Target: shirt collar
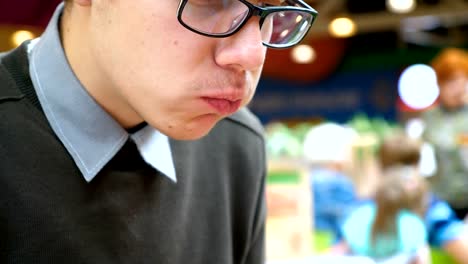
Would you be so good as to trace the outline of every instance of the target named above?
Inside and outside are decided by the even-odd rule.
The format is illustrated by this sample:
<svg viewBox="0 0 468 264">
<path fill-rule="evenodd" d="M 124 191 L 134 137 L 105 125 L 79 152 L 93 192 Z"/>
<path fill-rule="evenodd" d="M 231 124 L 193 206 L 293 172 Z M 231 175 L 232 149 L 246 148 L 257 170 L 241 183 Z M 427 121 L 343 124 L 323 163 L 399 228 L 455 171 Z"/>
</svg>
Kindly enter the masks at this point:
<svg viewBox="0 0 468 264">
<path fill-rule="evenodd" d="M 63 11 L 63 2 L 57 8 L 48 26 L 40 39 L 33 40 L 28 48 L 30 56 L 30 75 L 40 103 L 51 126 L 73 159 L 86 180 L 91 181 L 98 173 L 114 156 L 122 147 L 129 138 L 129 134 L 108 113 L 103 110 L 84 88 L 74 74 L 67 60 L 60 40 L 59 25 L 60 17 Z M 161 172 L 176 183 L 175 169 L 168 137 L 150 126 L 146 127 L 131 135 L 137 146 L 144 160 L 153 167 Z"/>
</svg>

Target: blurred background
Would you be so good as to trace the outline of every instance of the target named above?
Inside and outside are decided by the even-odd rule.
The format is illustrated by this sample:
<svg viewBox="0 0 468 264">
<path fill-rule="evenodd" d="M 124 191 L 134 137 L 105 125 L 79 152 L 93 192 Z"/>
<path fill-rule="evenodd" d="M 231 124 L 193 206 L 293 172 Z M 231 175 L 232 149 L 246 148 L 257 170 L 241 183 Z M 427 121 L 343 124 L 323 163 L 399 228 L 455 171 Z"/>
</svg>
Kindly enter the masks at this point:
<svg viewBox="0 0 468 264">
<path fill-rule="evenodd" d="M 249 107 L 265 125 L 267 134 L 267 148 L 269 160 L 269 193 L 268 200 L 270 211 L 268 230 L 270 260 L 307 256 L 312 252 L 322 252 L 333 244 L 330 234 L 316 232 L 314 221 L 314 202 L 310 174 L 311 167 L 304 155 L 306 133 L 319 124 L 334 123 L 351 128 L 357 133 L 358 140 L 353 143 L 351 179 L 360 197 L 372 197 L 376 182 L 376 152 L 382 139 L 400 128 L 413 135 L 420 135 L 423 128 L 417 121 L 420 115 L 438 104 L 439 89 L 429 63 L 442 49 L 449 47 L 468 49 L 468 0 L 305 0 L 320 13 L 306 40 L 294 48 L 285 50 L 269 50 L 257 93 Z M 14 48 L 27 39 L 38 37 L 45 28 L 52 13 L 60 0 L 0 0 L 0 52 Z M 450 263 L 448 259 L 434 257 L 434 263 Z M 325 144 L 324 149 L 331 147 Z"/>
</svg>

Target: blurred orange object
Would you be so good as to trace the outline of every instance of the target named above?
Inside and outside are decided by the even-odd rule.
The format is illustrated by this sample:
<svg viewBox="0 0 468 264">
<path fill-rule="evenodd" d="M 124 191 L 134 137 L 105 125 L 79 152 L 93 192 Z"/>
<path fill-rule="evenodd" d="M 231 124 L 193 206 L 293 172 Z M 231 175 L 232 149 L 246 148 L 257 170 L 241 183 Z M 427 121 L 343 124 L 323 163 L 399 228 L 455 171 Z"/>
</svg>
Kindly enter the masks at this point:
<svg viewBox="0 0 468 264">
<path fill-rule="evenodd" d="M 305 82 L 310 81 L 317 81 L 326 78 L 335 71 L 339 64 L 340 64 L 345 53 L 346 45 L 346 39 L 341 39 L 324 36 L 322 37 L 318 37 L 305 39 L 301 44 L 309 45 L 314 49 L 316 58 L 311 63 L 305 64 L 296 63 L 293 59 L 291 55 L 293 48 L 287 49 L 270 49 L 268 50 L 263 72 L 263 76 L 278 78 L 288 80 Z"/>
</svg>

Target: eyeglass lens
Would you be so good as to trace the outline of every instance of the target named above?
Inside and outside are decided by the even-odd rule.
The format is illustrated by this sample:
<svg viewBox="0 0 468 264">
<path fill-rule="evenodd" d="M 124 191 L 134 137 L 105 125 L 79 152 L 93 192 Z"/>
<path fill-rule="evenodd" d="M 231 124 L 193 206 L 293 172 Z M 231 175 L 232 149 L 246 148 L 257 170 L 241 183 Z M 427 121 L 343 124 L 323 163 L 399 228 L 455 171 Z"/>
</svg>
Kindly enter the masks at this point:
<svg viewBox="0 0 468 264">
<path fill-rule="evenodd" d="M 181 18 L 184 23 L 195 30 L 208 35 L 222 36 L 231 33 L 244 23 L 244 21 L 249 14 L 249 7 L 245 4 L 238 0 L 188 0 L 182 11 Z M 296 10 L 283 10 L 268 14 L 265 18 L 261 27 L 262 40 L 265 44 L 283 46 L 295 44 L 301 40 L 307 32 L 312 22 L 313 18 L 309 13 Z"/>
<path fill-rule="evenodd" d="M 312 22 L 312 16 L 306 12 L 296 11 L 279 11 L 281 12 L 270 13 L 266 18 L 261 28 L 263 40 L 266 44 L 279 45 L 288 45 L 295 44 L 301 40 L 307 32 Z"/>
</svg>

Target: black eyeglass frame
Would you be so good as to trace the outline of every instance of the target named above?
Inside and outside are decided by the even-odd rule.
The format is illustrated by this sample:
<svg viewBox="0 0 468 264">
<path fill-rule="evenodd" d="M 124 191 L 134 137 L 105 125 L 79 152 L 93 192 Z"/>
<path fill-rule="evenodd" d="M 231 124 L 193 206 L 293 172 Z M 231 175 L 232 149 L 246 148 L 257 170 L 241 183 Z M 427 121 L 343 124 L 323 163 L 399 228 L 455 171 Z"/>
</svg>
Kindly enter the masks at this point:
<svg viewBox="0 0 468 264">
<path fill-rule="evenodd" d="M 294 2 L 302 6 L 303 7 L 289 6 L 275 6 L 261 7 L 254 5 L 250 3 L 246 0 L 238 0 L 247 6 L 249 10 L 243 21 L 233 30 L 225 33 L 212 34 L 197 30 L 184 22 L 182 18 L 183 9 L 189 0 L 181 0 L 177 12 L 177 18 L 180 24 L 191 31 L 204 36 L 216 38 L 223 38 L 231 36 L 238 32 L 249 20 L 252 16 L 256 16 L 260 17 L 259 25 L 260 30 L 267 16 L 273 13 L 284 11 L 295 11 L 307 13 L 311 15 L 312 19 L 308 28 L 303 37 L 297 40 L 296 42 L 285 45 L 273 45 L 266 43 L 262 41 L 263 45 L 264 45 L 270 48 L 277 48 L 275 49 L 287 48 L 295 45 L 301 41 L 307 35 L 315 20 L 318 15 L 317 11 L 302 0 L 292 0 Z M 290 0 L 285 0 L 289 2 Z"/>
</svg>

